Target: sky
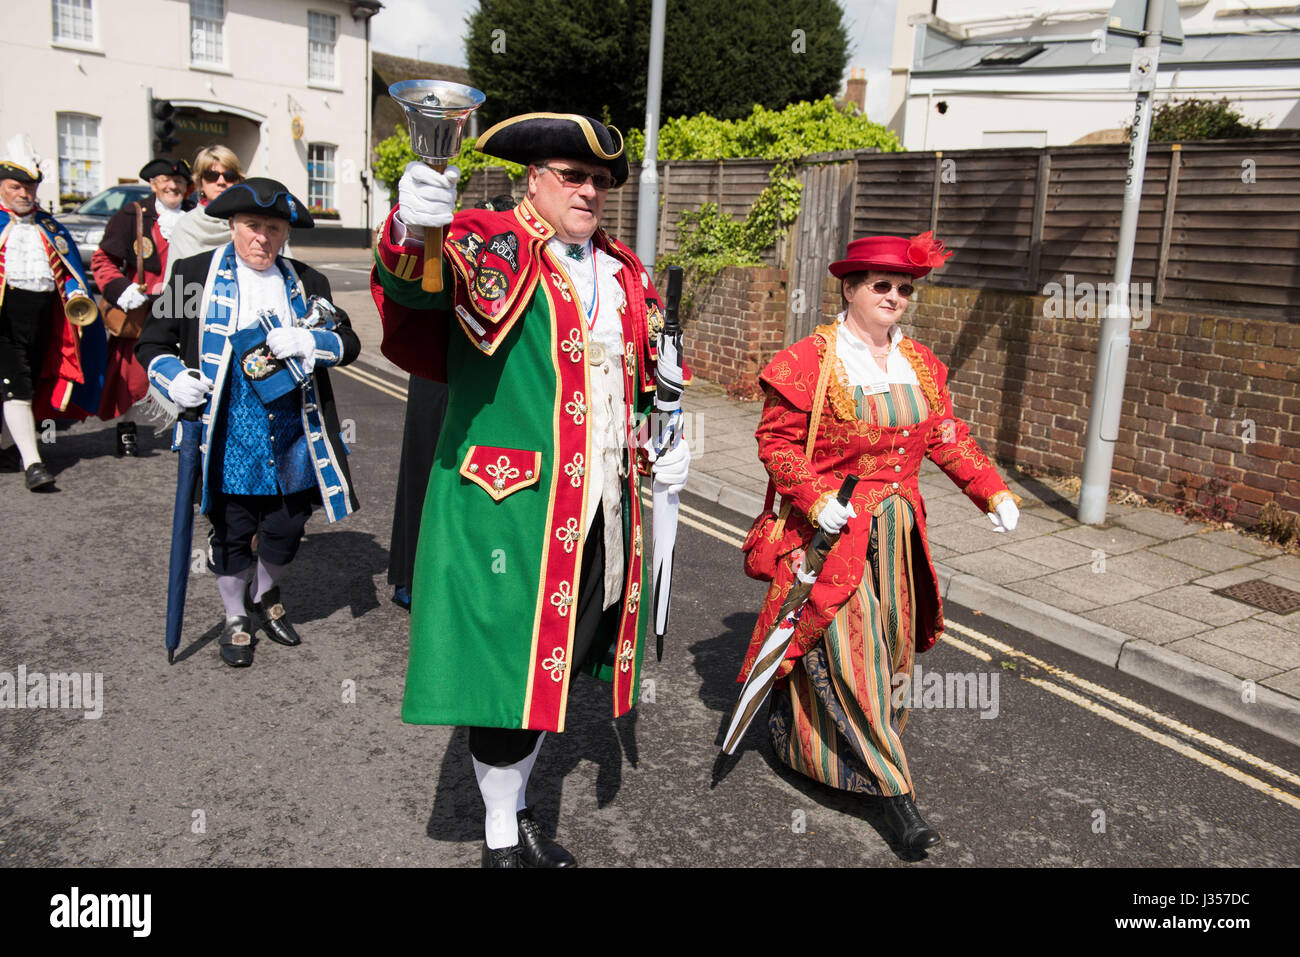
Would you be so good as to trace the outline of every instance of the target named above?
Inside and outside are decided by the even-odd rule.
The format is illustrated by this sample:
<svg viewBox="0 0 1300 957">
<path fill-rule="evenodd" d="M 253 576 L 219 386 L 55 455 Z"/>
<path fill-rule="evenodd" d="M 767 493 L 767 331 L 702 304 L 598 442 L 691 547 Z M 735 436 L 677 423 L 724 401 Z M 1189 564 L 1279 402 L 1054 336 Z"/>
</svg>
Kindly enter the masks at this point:
<svg viewBox="0 0 1300 957">
<path fill-rule="evenodd" d="M 466 65 L 463 42 L 466 18 L 478 5 L 476 0 L 384 0 L 384 9 L 372 20 L 372 42 L 378 51 L 462 67 Z M 895 0 L 840 0 L 850 38 L 849 67 L 862 66 L 868 69 L 868 117 L 879 122 L 885 121 L 887 102 Z"/>
</svg>

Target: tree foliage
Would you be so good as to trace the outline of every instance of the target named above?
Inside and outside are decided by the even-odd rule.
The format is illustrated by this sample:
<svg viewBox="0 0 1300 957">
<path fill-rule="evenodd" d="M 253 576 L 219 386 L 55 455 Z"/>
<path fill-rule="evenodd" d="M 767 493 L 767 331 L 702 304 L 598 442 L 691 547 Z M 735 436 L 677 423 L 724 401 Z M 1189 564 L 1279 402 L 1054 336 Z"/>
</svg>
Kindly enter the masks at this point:
<svg viewBox="0 0 1300 957">
<path fill-rule="evenodd" d="M 841 109 L 827 96 L 815 102 L 796 102 L 781 110 L 770 110 L 756 104 L 746 117 L 735 120 L 727 120 L 705 114 L 671 119 L 660 125 L 657 160 L 752 158 L 790 160 L 816 153 L 877 147 L 884 152 L 901 151 L 903 147 L 895 134 L 882 125 L 872 122 L 853 108 Z M 630 162 L 638 162 L 644 157 L 645 137 L 641 128 L 633 128 L 628 135 L 628 153 Z"/>
<path fill-rule="evenodd" d="M 389 203 L 396 203 L 398 183 L 407 164 L 418 159 L 410 144 L 409 132 L 404 126 L 398 126 L 392 135 L 381 141 L 376 146 L 373 168 L 375 175 L 389 189 Z M 459 194 L 477 170 L 492 166 L 504 167 L 511 179 L 517 180 L 523 175 L 524 167 L 480 153 L 473 148 L 477 138 L 463 137 L 459 154 L 449 164 L 457 167 L 461 171 L 457 186 Z"/>
<path fill-rule="evenodd" d="M 1247 123 L 1243 114 L 1232 106 L 1227 96 L 1216 101 L 1197 98 L 1178 100 L 1171 99 L 1155 107 L 1152 118 L 1151 141 L 1180 141 L 1210 139 L 1244 138 L 1258 135 L 1262 130 L 1263 119 Z"/>
<path fill-rule="evenodd" d="M 488 95 L 481 116 L 488 124 L 527 111 L 577 112 L 611 121 L 623 131 L 644 125 L 651 0 L 482 0 L 468 19 L 466 50 L 471 82 Z M 702 112 L 725 119 L 744 118 L 756 103 L 775 110 L 797 100 L 814 100 L 837 93 L 848 56 L 848 39 L 837 0 L 735 0 L 720 7 L 716 0 L 674 0 L 667 8 L 661 103 L 662 116 L 692 115 Z"/>
</svg>

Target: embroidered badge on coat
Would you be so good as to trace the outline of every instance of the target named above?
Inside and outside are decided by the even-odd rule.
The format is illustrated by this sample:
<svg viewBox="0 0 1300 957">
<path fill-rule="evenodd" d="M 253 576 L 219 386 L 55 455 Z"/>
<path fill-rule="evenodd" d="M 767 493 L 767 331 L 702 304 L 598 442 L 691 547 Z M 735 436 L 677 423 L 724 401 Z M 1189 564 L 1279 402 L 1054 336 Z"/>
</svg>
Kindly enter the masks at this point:
<svg viewBox="0 0 1300 957">
<path fill-rule="evenodd" d="M 241 358 L 241 366 L 245 374 L 250 380 L 257 381 L 265 379 L 274 374 L 284 367 L 283 363 L 274 356 L 266 345 L 262 343 L 247 351 Z"/>
<path fill-rule="evenodd" d="M 483 237 L 470 231 L 462 240 L 453 240 L 452 245 L 459 250 L 468 261 L 473 262 L 477 259 L 479 252 L 483 249 L 484 243 Z"/>
<path fill-rule="evenodd" d="M 150 258 L 153 254 L 154 250 L 154 246 L 151 239 L 146 236 L 141 238 L 140 241 L 132 243 L 132 251 L 138 256 L 144 259 Z M 143 252 L 140 250 L 143 246 Z"/>
<path fill-rule="evenodd" d="M 647 319 L 650 335 L 657 338 L 662 333 L 665 322 L 664 314 L 658 302 L 651 299 L 646 299 L 647 311 Z"/>
<path fill-rule="evenodd" d="M 509 263 L 512 273 L 519 273 L 518 258 L 519 245 L 517 236 L 512 233 L 504 232 L 493 236 L 488 240 L 487 250 Z"/>
<path fill-rule="evenodd" d="M 57 224 L 51 220 L 42 220 L 41 225 L 53 236 L 57 231 Z"/>
<path fill-rule="evenodd" d="M 483 266 L 479 269 L 474 281 L 474 289 L 479 296 L 488 301 L 495 301 L 504 297 L 509 290 L 509 281 L 504 272 L 496 268 Z"/>
<path fill-rule="evenodd" d="M 68 244 L 62 235 L 55 234 L 53 238 L 53 244 L 60 255 L 66 256 L 68 253 Z"/>
</svg>

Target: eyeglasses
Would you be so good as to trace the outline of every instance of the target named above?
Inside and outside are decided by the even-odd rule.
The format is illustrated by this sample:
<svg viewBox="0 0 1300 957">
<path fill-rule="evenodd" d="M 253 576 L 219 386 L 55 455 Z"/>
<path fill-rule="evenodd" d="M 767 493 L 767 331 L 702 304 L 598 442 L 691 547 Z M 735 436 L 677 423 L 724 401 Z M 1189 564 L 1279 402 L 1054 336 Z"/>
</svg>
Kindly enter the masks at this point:
<svg viewBox="0 0 1300 957">
<path fill-rule="evenodd" d="M 219 179 L 224 178 L 225 182 L 229 184 L 234 184 L 239 182 L 243 179 L 239 174 L 228 171 L 210 169 L 202 172 L 202 179 L 207 183 L 216 183 Z"/>
<path fill-rule="evenodd" d="M 884 279 L 880 279 L 871 283 L 870 287 L 872 291 L 879 295 L 884 295 L 890 292 L 890 290 L 896 287 L 900 296 L 904 298 L 910 298 L 915 291 L 915 287 L 911 284 L 906 282 L 896 283 Z"/>
<path fill-rule="evenodd" d="M 590 180 L 596 190 L 606 191 L 617 186 L 617 180 L 611 174 L 606 172 L 588 173 L 584 171 L 571 168 L 563 168 L 542 164 L 542 168 L 552 171 L 562 180 L 565 185 L 580 187 Z"/>
</svg>

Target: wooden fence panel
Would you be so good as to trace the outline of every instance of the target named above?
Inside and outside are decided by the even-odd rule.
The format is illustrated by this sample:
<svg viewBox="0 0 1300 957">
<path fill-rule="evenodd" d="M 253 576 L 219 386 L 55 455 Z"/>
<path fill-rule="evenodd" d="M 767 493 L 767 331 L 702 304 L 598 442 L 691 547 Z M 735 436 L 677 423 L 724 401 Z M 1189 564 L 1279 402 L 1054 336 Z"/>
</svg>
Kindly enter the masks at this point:
<svg viewBox="0 0 1300 957">
<path fill-rule="evenodd" d="M 1008 289 L 1027 289 L 1033 285 L 1030 269 L 1032 236 L 1039 164 L 1038 151 L 1018 150 L 944 152 L 941 158 L 935 232 L 955 253 L 945 268 L 935 278 L 946 283 Z"/>
</svg>

